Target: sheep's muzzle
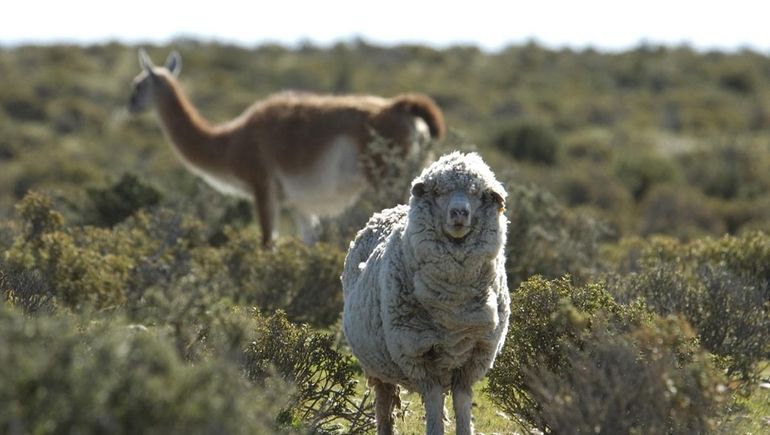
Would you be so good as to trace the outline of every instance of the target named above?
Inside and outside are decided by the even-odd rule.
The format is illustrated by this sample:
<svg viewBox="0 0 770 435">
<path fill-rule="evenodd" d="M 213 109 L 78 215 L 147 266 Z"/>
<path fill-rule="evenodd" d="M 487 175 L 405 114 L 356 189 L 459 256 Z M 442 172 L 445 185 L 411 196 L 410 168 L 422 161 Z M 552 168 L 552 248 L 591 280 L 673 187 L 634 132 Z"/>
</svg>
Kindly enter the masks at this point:
<svg viewBox="0 0 770 435">
<path fill-rule="evenodd" d="M 470 199 L 465 192 L 457 191 L 451 194 L 446 211 L 445 232 L 451 237 L 455 239 L 462 239 L 470 232 L 473 212 Z"/>
</svg>

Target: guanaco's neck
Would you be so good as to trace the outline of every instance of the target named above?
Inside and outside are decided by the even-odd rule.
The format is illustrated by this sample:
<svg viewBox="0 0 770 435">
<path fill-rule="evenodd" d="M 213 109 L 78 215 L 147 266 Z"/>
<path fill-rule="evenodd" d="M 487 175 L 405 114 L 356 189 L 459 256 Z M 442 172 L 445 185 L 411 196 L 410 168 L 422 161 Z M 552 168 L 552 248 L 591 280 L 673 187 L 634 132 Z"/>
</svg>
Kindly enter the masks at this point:
<svg viewBox="0 0 770 435">
<path fill-rule="evenodd" d="M 200 114 L 185 95 L 176 81 L 169 76 L 161 78 L 166 86 L 158 86 L 162 89 L 157 89 L 155 97 L 158 115 L 166 133 L 175 148 L 184 160 L 200 169 L 221 170 L 223 165 L 224 149 L 225 143 L 220 132 L 211 126 Z"/>
</svg>

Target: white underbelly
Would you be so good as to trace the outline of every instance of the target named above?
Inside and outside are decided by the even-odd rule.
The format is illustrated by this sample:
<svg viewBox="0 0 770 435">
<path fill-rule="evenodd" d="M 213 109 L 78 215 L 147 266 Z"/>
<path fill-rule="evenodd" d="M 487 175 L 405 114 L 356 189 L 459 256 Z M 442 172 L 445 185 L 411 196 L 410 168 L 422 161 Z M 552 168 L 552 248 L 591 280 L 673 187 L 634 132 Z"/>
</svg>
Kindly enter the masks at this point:
<svg viewBox="0 0 770 435">
<path fill-rule="evenodd" d="M 365 181 L 359 166 L 357 146 L 353 140 L 346 136 L 339 136 L 330 146 L 326 153 L 314 164 L 303 172 L 289 174 L 278 171 L 278 179 L 281 185 L 286 205 L 290 206 L 307 215 L 331 217 L 338 215 L 353 204 L 365 187 Z"/>
<path fill-rule="evenodd" d="M 227 174 L 219 174 L 202 170 L 191 165 L 187 165 L 191 172 L 200 177 L 208 184 L 216 190 L 224 194 L 230 195 L 251 200 L 253 200 L 253 195 L 248 185 L 238 178 Z"/>
</svg>

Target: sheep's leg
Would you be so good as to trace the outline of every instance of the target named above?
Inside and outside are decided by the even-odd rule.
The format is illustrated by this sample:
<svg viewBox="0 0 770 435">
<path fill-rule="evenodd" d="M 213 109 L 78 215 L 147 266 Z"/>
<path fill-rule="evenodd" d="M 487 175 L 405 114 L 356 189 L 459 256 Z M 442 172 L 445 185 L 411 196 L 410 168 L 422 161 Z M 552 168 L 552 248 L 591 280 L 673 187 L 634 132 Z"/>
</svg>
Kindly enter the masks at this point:
<svg viewBox="0 0 770 435">
<path fill-rule="evenodd" d="M 426 417 L 426 435 L 444 435 L 444 391 L 440 384 L 435 384 L 427 387 L 423 395 L 423 399 L 425 407 Z"/>
<path fill-rule="evenodd" d="M 452 387 L 452 397 L 456 423 L 456 435 L 472 435 L 474 431 L 472 423 L 472 387 L 462 380 L 455 376 Z"/>
<path fill-rule="evenodd" d="M 392 435 L 394 432 L 393 428 L 394 422 L 394 409 L 400 406 L 399 389 L 397 385 L 386 383 L 374 378 L 369 378 L 369 385 L 374 387 L 375 393 L 375 415 L 378 435 Z"/>
<path fill-rule="evenodd" d="M 274 234 L 275 228 L 275 224 L 277 220 L 278 208 L 273 183 L 269 180 L 264 180 L 264 182 L 257 184 L 254 188 L 254 199 L 260 226 L 262 233 L 262 243 L 264 247 L 271 247 L 276 234 Z"/>
</svg>

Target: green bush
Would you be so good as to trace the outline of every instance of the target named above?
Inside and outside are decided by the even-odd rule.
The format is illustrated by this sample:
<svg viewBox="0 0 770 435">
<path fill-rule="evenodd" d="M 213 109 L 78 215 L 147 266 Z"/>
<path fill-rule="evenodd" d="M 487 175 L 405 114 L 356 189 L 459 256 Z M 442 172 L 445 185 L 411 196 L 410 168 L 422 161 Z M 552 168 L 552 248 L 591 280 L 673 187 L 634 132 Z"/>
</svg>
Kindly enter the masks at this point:
<svg viewBox="0 0 770 435">
<path fill-rule="evenodd" d="M 725 89 L 741 95 L 751 95 L 755 90 L 759 81 L 757 76 L 758 72 L 756 71 L 752 71 L 749 66 L 748 68 L 734 67 L 728 68 L 724 68 L 720 73 L 718 80 L 719 85 Z"/>
<path fill-rule="evenodd" d="M 556 194 L 564 198 L 567 206 L 591 205 L 599 209 L 619 213 L 633 206 L 633 200 L 624 187 L 609 175 L 605 173 L 599 168 L 589 165 L 576 165 L 565 171 L 557 182 Z"/>
<path fill-rule="evenodd" d="M 120 222 L 142 208 L 158 204 L 161 199 L 160 193 L 153 187 L 141 182 L 137 176 L 132 174 L 124 174 L 119 181 L 105 189 L 88 189 L 88 195 L 93 204 L 95 216 L 93 223 L 97 225 L 112 226 Z"/>
<path fill-rule="evenodd" d="M 636 200 L 641 200 L 650 189 L 655 185 L 673 181 L 676 173 L 676 168 L 672 162 L 656 154 L 650 152 L 639 155 L 624 154 L 616 159 L 614 171 L 616 176 L 626 187 Z"/>
<path fill-rule="evenodd" d="M 315 433 L 324 433 L 345 429 L 356 432 L 371 427 L 373 423 L 370 400 L 356 398 L 356 377 L 358 370 L 351 358 L 338 351 L 337 338 L 289 322 L 285 314 L 261 315 L 258 309 L 246 309 L 235 306 L 214 287 L 204 285 L 206 280 L 190 277 L 181 281 L 148 289 L 140 299 L 130 301 L 119 310 L 113 310 L 103 317 L 92 314 L 83 314 L 84 321 L 94 327 L 86 332 L 93 335 L 73 337 L 92 347 L 88 341 L 111 337 L 114 331 L 151 331 L 147 336 L 161 336 L 165 353 L 172 352 L 175 359 L 189 363 L 191 367 L 227 366 L 233 376 L 243 374 L 260 390 L 270 389 L 276 378 L 293 387 L 293 391 L 281 390 L 282 399 L 277 405 L 261 407 L 260 402 L 254 404 L 264 421 L 273 422 L 284 428 L 302 429 Z M 36 285 L 22 280 L 26 277 L 9 275 L 0 268 L 0 288 L 4 293 L 6 304 L 39 314 L 45 310 L 29 310 L 34 299 L 18 297 L 20 285 Z M 123 371 L 105 373 L 105 383 L 111 377 L 124 388 Z M 49 337 L 52 349 L 70 348 L 70 341 L 59 342 L 57 337 Z M 58 313 L 51 322 L 66 323 L 68 318 Z M 8 345 L 11 350 L 22 344 L 11 340 Z M 43 385 L 53 381 L 53 377 L 38 380 Z M 167 413 L 179 412 L 169 402 Z M 22 402 L 20 412 L 39 412 L 24 407 Z M 158 416 L 173 423 L 172 415 Z M 117 423 L 128 430 L 134 426 Z M 121 404 L 104 404 L 105 409 Z M 148 380 L 153 385 L 160 381 Z M 78 332 L 74 325 L 72 335 Z M 145 372 L 135 376 L 148 376 Z"/>
<path fill-rule="evenodd" d="M 54 299 L 54 291 L 49 288 L 49 283 L 43 279 L 39 272 L 13 268 L 0 259 L 0 294 L 4 300 L 13 306 L 18 307 L 28 314 L 36 314 L 42 312 L 52 312 L 55 310 Z"/>
<path fill-rule="evenodd" d="M 499 130 L 493 139 L 493 143 L 497 148 L 518 160 L 528 161 L 542 164 L 551 165 L 555 163 L 559 147 L 558 139 L 553 131 L 540 124 L 528 122 L 522 122 L 504 127 Z"/>
<path fill-rule="evenodd" d="M 761 372 L 761 362 L 770 358 L 770 253 L 770 238 L 766 233 L 754 232 L 735 237 L 727 236 L 720 239 L 699 239 L 685 244 L 670 239 L 658 238 L 627 248 L 626 260 L 620 260 L 634 272 L 610 282 L 610 290 L 622 301 L 641 300 L 659 314 L 678 314 L 683 316 L 693 325 L 704 348 L 721 358 L 728 375 L 742 382 L 744 386 L 753 385 Z"/>
<path fill-rule="evenodd" d="M 618 237 L 624 234 L 635 234 L 637 230 L 634 226 L 635 216 L 628 212 L 635 209 L 634 199 L 627 189 L 602 167 L 584 162 L 580 162 L 561 172 L 560 176 L 545 182 L 557 197 L 564 201 L 565 205 L 573 209 L 578 208 L 582 212 L 587 213 L 606 223 L 612 235 Z"/>
<path fill-rule="evenodd" d="M 16 209 L 19 216 L 23 222 L 23 236 L 25 241 L 30 241 L 38 239 L 42 234 L 52 232 L 61 229 L 64 223 L 64 218 L 62 214 L 56 210 L 50 197 L 33 192 L 25 197 L 23 201 L 16 205 Z"/>
<path fill-rule="evenodd" d="M 23 153 L 13 164 L 18 165 L 20 170 L 11 172 L 13 176 L 7 180 L 6 193 L 17 199 L 23 198 L 31 190 L 53 189 L 69 193 L 76 189 L 82 189 L 83 185 L 99 182 L 103 179 L 103 172 L 88 160 L 64 147 L 58 147 L 53 149 L 41 149 Z"/>
<path fill-rule="evenodd" d="M 767 170 L 768 159 L 758 144 L 730 143 L 698 148 L 678 156 L 678 160 L 689 183 L 698 188 L 707 195 L 725 199 L 754 198 L 768 191 L 770 187 L 770 177 Z"/>
<path fill-rule="evenodd" d="M 222 246 L 221 250 L 226 267 L 235 292 L 236 299 L 245 303 L 257 305 L 262 309 L 268 311 L 283 309 L 292 321 L 309 323 L 316 326 L 327 327 L 335 323 L 339 317 L 342 310 L 342 292 L 339 277 L 343 266 L 345 253 L 339 249 L 322 243 L 311 246 L 307 246 L 296 240 L 288 240 L 278 243 L 274 250 L 264 250 L 253 232 L 231 230 L 228 235 L 229 242 Z"/>
<path fill-rule="evenodd" d="M 714 428 L 722 389 L 721 379 L 705 354 L 692 348 L 692 332 L 686 322 L 674 318 L 659 320 L 629 333 L 618 334 L 598 324 L 582 338 L 582 347 L 571 343 L 564 343 L 569 369 L 556 371 L 537 368 L 528 373 L 533 397 L 542 407 L 540 412 L 547 428 L 553 433 L 596 433 L 600 434 L 669 433 L 708 433 Z"/>
<path fill-rule="evenodd" d="M 563 152 L 566 157 L 571 160 L 583 160 L 595 163 L 605 163 L 610 161 L 616 151 L 613 148 L 613 143 L 615 139 L 609 130 L 596 128 L 592 129 L 579 130 L 573 134 L 565 137 Z"/>
<path fill-rule="evenodd" d="M 196 364 L 215 358 L 224 358 L 238 364 L 244 375 L 260 389 L 277 377 L 294 388 L 274 415 L 281 427 L 299 429 L 312 433 L 327 433 L 344 428 L 355 433 L 373 425 L 371 403 L 356 397 L 356 381 L 357 369 L 351 358 L 340 351 L 335 336 L 310 329 L 307 325 L 294 325 L 281 310 L 271 314 L 261 314 L 258 308 L 244 308 L 233 305 L 201 284 L 191 283 L 186 288 L 178 284 L 149 291 L 141 301 L 127 308 L 131 321 L 163 330 L 173 348 L 185 359 Z"/>
<path fill-rule="evenodd" d="M 55 210 L 49 198 L 34 193 L 29 195 L 19 205 L 18 210 L 23 222 L 23 231 L 5 255 L 8 266 L 17 270 L 27 270 L 39 274 L 60 303 L 73 307 L 85 303 L 94 303 L 101 307 L 122 303 L 125 299 L 124 284 L 133 265 L 129 248 L 133 243 L 128 234 L 114 234 L 105 230 L 90 228 L 85 229 L 66 227 L 62 214 Z"/>
<path fill-rule="evenodd" d="M 64 316 L 31 318 L 20 315 L 3 304 L 0 308 L 0 386 L 0 431 L 7 433 L 82 433 L 147 434 L 277 433 L 276 416 L 286 401 L 288 389 L 275 380 L 259 388 L 247 383 L 236 366 L 220 359 L 203 361 L 195 365 L 184 364 L 166 339 L 140 327 L 132 327 L 119 322 L 82 324 L 75 318 Z"/>
<path fill-rule="evenodd" d="M 507 215 L 510 221 L 506 249 L 506 268 L 510 287 L 515 288 L 519 283 L 536 274 L 541 274 L 549 278 L 555 278 L 569 272 L 577 280 L 584 281 L 596 273 L 600 267 L 597 254 L 601 241 L 608 237 L 608 229 L 604 224 L 582 213 L 572 211 L 564 207 L 549 193 L 534 187 L 526 187 L 519 185 L 508 186 Z"/>
<path fill-rule="evenodd" d="M 322 243 L 310 247 L 291 239 L 282 240 L 272 251 L 263 249 L 255 231 L 250 228 L 227 228 L 218 246 L 209 244 L 209 227 L 191 216 L 163 208 L 140 211 L 112 228 L 83 227 L 69 224 L 56 209 L 49 197 L 32 193 L 18 207 L 23 229 L 14 239 L 13 244 L 5 254 L 7 268 L 39 278 L 41 289 L 51 293 L 53 303 L 75 308 L 113 309 L 124 304 L 142 306 L 147 298 L 174 298 L 178 291 L 192 294 L 205 293 L 246 304 L 253 304 L 267 311 L 284 310 L 293 321 L 326 327 L 337 321 L 343 305 L 339 278 L 344 260 L 344 251 Z"/>
<path fill-rule="evenodd" d="M 719 212 L 723 219 L 727 233 L 735 235 L 742 232 L 762 230 L 766 233 L 770 233 L 770 197 L 763 198 L 725 201 L 719 201 L 718 206 Z"/>
<path fill-rule="evenodd" d="M 708 426 L 715 400 L 718 379 L 683 322 L 654 320 L 641 305 L 624 306 L 617 303 L 601 284 L 576 287 L 566 278 L 550 281 L 534 276 L 512 293 L 510 326 L 504 347 L 489 375 L 488 392 L 495 403 L 526 426 L 558 432 L 578 432 L 582 429 L 600 433 L 633 433 L 650 429 L 655 433 L 699 431 Z"/>
<path fill-rule="evenodd" d="M 356 383 L 354 379 L 357 369 L 350 356 L 343 355 L 337 350 L 334 336 L 311 331 L 307 326 L 292 325 L 281 312 L 266 319 L 258 325 L 254 339 L 247 346 L 244 353 L 244 367 L 248 378 L 261 385 L 273 372 L 296 387 L 296 391 L 291 400 L 291 407 L 281 414 L 281 423 L 302 426 L 309 433 L 326 433 L 342 431 L 346 433 L 360 433 L 374 429 L 373 412 L 366 396 L 360 401 L 356 396 Z"/>
<path fill-rule="evenodd" d="M 704 197 L 699 191 L 685 188 L 679 188 L 668 185 L 660 185 L 650 189 L 640 204 L 641 211 L 638 233 L 644 236 L 656 234 L 664 234 L 689 239 L 706 234 L 723 234 L 726 228 L 718 207 L 711 198 Z"/>
</svg>

